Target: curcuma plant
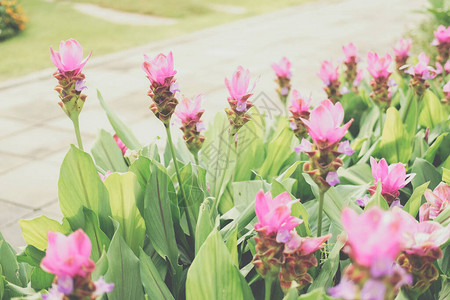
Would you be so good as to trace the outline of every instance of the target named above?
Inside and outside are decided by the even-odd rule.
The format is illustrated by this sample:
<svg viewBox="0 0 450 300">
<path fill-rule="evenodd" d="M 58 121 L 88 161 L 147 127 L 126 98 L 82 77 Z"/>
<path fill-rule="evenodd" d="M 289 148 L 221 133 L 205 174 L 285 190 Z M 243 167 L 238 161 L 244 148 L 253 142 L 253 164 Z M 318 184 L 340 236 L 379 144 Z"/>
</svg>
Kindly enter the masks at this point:
<svg viewBox="0 0 450 300">
<path fill-rule="evenodd" d="M 202 120 L 202 94 L 191 99 L 182 95 L 178 86 L 173 54 L 160 54 L 153 58 L 145 57 L 142 67 L 149 80 L 150 109 L 166 130 L 167 144 L 161 153 L 155 144 L 143 145 L 110 108 L 98 91 L 98 98 L 115 132 L 101 131 L 90 153 L 84 152 L 77 119 L 86 100 L 86 77 L 82 71 L 90 56 L 83 58 L 82 46 L 75 40 L 62 41 L 58 52 L 51 50 L 61 107 L 74 124 L 78 146 L 71 145 L 62 163 L 58 184 L 59 204 L 64 217 L 61 223 L 43 216 L 19 222 L 27 245 L 18 255 L 0 234 L 0 298 L 5 299 L 189 299 L 293 299 L 449 299 L 450 178 L 449 137 L 450 63 L 446 62 L 450 30 L 444 27 L 436 30 L 437 58 L 423 53 L 416 59 L 410 55 L 411 40 L 401 40 L 394 49 L 395 57 L 369 52 L 367 60 L 370 80 L 366 82 L 356 46 L 352 43 L 343 47 L 345 58 L 340 66 L 324 61 L 318 75 L 323 80 L 328 98 L 311 108 L 312 98 L 303 96 L 291 86 L 291 63 L 285 58 L 273 65 L 281 114 L 270 121 L 251 96 L 255 88 L 250 71 L 240 66 L 226 83 L 229 107 L 206 126 Z M 181 119 L 183 139 L 175 143 L 172 139 L 172 120 L 175 116 Z"/>
</svg>

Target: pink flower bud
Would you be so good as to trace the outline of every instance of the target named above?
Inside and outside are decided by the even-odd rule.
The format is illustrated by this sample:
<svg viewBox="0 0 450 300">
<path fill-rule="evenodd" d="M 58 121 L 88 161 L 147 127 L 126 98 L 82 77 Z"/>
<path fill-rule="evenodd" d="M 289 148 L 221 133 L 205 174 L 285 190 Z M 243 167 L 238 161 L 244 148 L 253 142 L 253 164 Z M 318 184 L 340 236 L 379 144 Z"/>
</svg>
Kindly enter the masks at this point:
<svg viewBox="0 0 450 300">
<path fill-rule="evenodd" d="M 412 66 L 405 71 L 407 73 L 413 76 L 417 76 L 422 79 L 424 79 L 422 80 L 431 79 L 435 77 L 437 72 L 433 67 L 429 66 L 428 65 L 429 61 L 429 57 L 423 52 L 421 53 L 420 53 L 418 57 L 419 61 L 415 66 Z M 440 65 L 441 69 L 442 71 L 442 67 Z"/>
<path fill-rule="evenodd" d="M 391 56 L 387 53 L 384 57 L 379 57 L 378 54 L 369 51 L 368 56 L 368 61 L 367 59 L 368 66 L 368 70 L 374 79 L 383 78 L 387 79 L 391 74 L 392 73 L 388 70 L 392 61 L 392 60 Z"/>
<path fill-rule="evenodd" d="M 334 67 L 332 63 L 329 61 L 324 61 L 321 66 L 320 72 L 317 74 L 319 78 L 323 81 L 325 85 L 329 86 L 332 82 L 337 80 L 339 76 L 338 70 L 338 66 Z"/>
<path fill-rule="evenodd" d="M 53 274 L 59 277 L 63 277 L 67 276 L 72 277 L 77 276 L 88 277 L 95 268 L 95 263 L 90 258 L 92 246 L 88 236 L 80 229 L 67 236 L 66 236 L 61 233 L 48 231 L 48 245 L 45 256 L 41 262 L 41 268 L 45 271 Z"/>
<path fill-rule="evenodd" d="M 447 81 L 447 85 L 446 83 L 443 88 L 443 92 L 445 93 L 446 97 L 450 97 L 450 79 L 448 83 Z"/>
<path fill-rule="evenodd" d="M 192 121 L 198 122 L 200 117 L 203 113 L 204 111 L 201 107 L 201 103 L 203 99 L 203 95 L 201 94 L 195 97 L 191 100 L 184 96 L 180 104 L 175 112 L 176 115 L 181 119 L 182 123 L 188 123 Z"/>
<path fill-rule="evenodd" d="M 146 72 L 147 76 L 153 86 L 154 82 L 161 85 L 165 84 L 166 78 L 171 78 L 178 72 L 174 69 L 174 65 L 172 52 L 167 56 L 161 53 L 156 56 L 152 61 L 148 56 L 144 55 L 145 60 L 142 66 L 143 70 Z"/>
<path fill-rule="evenodd" d="M 299 116 L 303 112 L 309 111 L 310 107 L 311 99 L 311 97 L 307 98 L 303 97 L 295 88 L 292 92 L 291 97 L 291 106 L 289 107 L 289 111 L 294 114 L 299 114 Z"/>
<path fill-rule="evenodd" d="M 291 62 L 285 57 L 284 56 L 278 64 L 275 64 L 277 63 L 272 64 L 272 68 L 275 72 L 277 77 L 285 77 L 289 79 L 290 79 L 292 75 L 291 70 Z"/>
<path fill-rule="evenodd" d="M 247 100 L 251 95 L 255 87 L 256 83 L 255 81 L 250 89 L 249 87 L 250 81 L 250 74 L 249 70 L 245 70 L 242 66 L 239 66 L 233 75 L 231 81 L 225 78 L 225 83 L 229 92 L 231 100 L 237 100 L 237 111 L 246 111 L 246 104 Z"/>
<path fill-rule="evenodd" d="M 450 43 L 450 26 L 446 28 L 442 25 L 440 25 L 436 31 L 434 31 L 435 38 L 434 44 L 449 43 Z"/>
<path fill-rule="evenodd" d="M 114 136 L 113 137 L 117 145 L 121 150 L 123 155 L 125 154 L 128 149 L 126 146 L 117 135 L 118 134 L 114 134 Z"/>
<path fill-rule="evenodd" d="M 423 221 L 430 219 L 428 218 L 434 219 L 443 211 L 449 206 L 450 196 L 450 185 L 446 184 L 445 182 L 441 182 L 433 191 L 427 189 L 424 194 L 427 202 L 422 205 L 419 212 L 420 220 Z"/>
<path fill-rule="evenodd" d="M 80 73 L 85 65 L 87 61 L 91 56 L 92 52 L 83 60 L 83 51 L 82 47 L 79 42 L 73 39 L 70 39 L 66 41 L 61 41 L 59 49 L 59 52 L 55 52 L 50 46 L 51 55 L 51 59 L 53 63 L 58 69 L 62 73 L 71 71 L 75 71 L 75 75 Z"/>
<path fill-rule="evenodd" d="M 289 232 L 304 221 L 291 215 L 291 206 L 300 200 L 291 200 L 289 193 L 286 192 L 279 195 L 272 199 L 271 192 L 265 193 L 261 190 L 256 194 L 255 211 L 259 222 L 255 225 L 255 229 L 258 230 L 263 228 L 267 229 L 266 233 L 267 235 L 273 232 L 279 232 L 281 229 Z"/>
<path fill-rule="evenodd" d="M 406 58 L 410 56 L 410 51 L 412 44 L 412 40 L 410 39 L 402 39 L 397 43 L 396 47 L 393 47 L 394 52 L 397 58 Z"/>
<path fill-rule="evenodd" d="M 352 43 L 350 43 L 346 46 L 342 46 L 342 50 L 343 50 L 345 57 L 344 63 L 356 62 L 358 61 L 357 50 L 356 46 Z"/>
</svg>

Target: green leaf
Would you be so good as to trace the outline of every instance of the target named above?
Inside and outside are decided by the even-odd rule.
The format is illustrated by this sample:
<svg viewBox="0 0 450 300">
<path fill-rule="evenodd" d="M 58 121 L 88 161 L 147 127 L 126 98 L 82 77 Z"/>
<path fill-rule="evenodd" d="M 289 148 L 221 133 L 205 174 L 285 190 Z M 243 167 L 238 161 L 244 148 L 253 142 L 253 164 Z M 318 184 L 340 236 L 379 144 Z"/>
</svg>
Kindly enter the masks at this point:
<svg viewBox="0 0 450 300">
<path fill-rule="evenodd" d="M 428 149 L 425 154 L 424 157 L 424 159 L 431 163 L 433 163 L 436 153 L 444 140 L 444 139 L 448 134 L 448 132 L 445 132 L 440 135 Z"/>
<path fill-rule="evenodd" d="M 189 217 L 193 228 L 196 228 L 196 223 L 198 219 L 199 209 L 201 204 L 205 198 L 203 190 L 200 188 L 197 176 L 194 171 L 192 165 L 189 163 L 180 170 L 180 176 L 186 198 L 185 201 L 186 206 L 185 208 L 187 213 L 186 217 Z"/>
<path fill-rule="evenodd" d="M 26 263 L 34 267 L 39 267 L 41 262 L 45 255 L 45 252 L 37 249 L 37 248 L 31 245 L 27 245 L 25 249 L 19 254 L 17 256 L 17 261 Z"/>
<path fill-rule="evenodd" d="M 140 253 L 140 273 L 143 285 L 147 295 L 153 299 L 158 300 L 163 299 L 161 300 L 175 299 L 172 295 L 161 277 L 157 269 L 150 258 L 149 258 L 141 248 Z"/>
<path fill-rule="evenodd" d="M 450 184 L 450 169 L 444 168 L 443 167 L 443 172 L 442 181 L 443 181 L 448 184 Z"/>
<path fill-rule="evenodd" d="M 137 207 L 136 203 L 139 199 L 143 199 L 143 192 L 134 173 L 128 172 L 129 173 L 122 174 L 114 173 L 107 177 L 104 183 L 109 193 L 110 197 L 111 215 L 114 219 L 120 223 L 119 232 L 122 236 L 127 244 L 137 256 L 139 253 L 139 248 L 143 247 L 145 236 L 145 223 Z"/>
<path fill-rule="evenodd" d="M 450 279 L 448 276 L 442 275 L 441 274 L 442 284 L 442 288 L 439 294 L 439 300 L 445 300 L 450 298 Z"/>
<path fill-rule="evenodd" d="M 412 180 L 412 184 L 414 189 L 426 182 L 430 182 L 429 188 L 433 190 L 441 181 L 441 175 L 437 169 L 430 163 L 423 159 L 417 158 L 414 163 L 411 169 L 411 173 L 415 173 L 416 175 Z"/>
<path fill-rule="evenodd" d="M 150 165 L 151 163 L 149 159 L 141 156 L 136 160 L 135 160 L 129 168 L 129 171 L 133 172 L 137 177 L 139 183 L 143 191 L 146 187 L 151 174 L 150 169 Z M 143 210 L 143 198 L 141 199 L 137 199 L 137 205 L 142 214 Z"/>
<path fill-rule="evenodd" d="M 95 261 L 99 259 L 104 249 L 108 249 L 110 241 L 104 232 L 100 229 L 98 216 L 92 210 L 85 208 L 80 212 L 85 219 L 85 223 L 82 227 L 91 240 L 92 246 L 91 258 Z"/>
<path fill-rule="evenodd" d="M 411 156 L 412 152 L 412 137 L 415 135 L 407 132 L 403 124 L 399 113 L 394 107 L 390 107 L 387 111 L 386 115 L 386 119 L 384 125 L 383 132 L 380 144 L 382 157 L 383 156 L 390 164 L 400 162 L 407 163 Z"/>
<path fill-rule="evenodd" d="M 357 164 L 352 166 L 348 168 L 342 168 L 342 167 L 338 169 L 338 174 L 341 184 L 364 185 L 369 183 L 373 181 L 373 179 L 370 166 L 367 164 L 361 163 L 363 164 Z"/>
<path fill-rule="evenodd" d="M 106 131 L 101 129 L 97 138 L 91 150 L 91 152 L 97 165 L 105 171 L 118 172 L 127 172 L 128 170 L 127 164 L 125 162 L 121 149 L 117 145 L 114 139 L 111 134 Z"/>
<path fill-rule="evenodd" d="M 231 234 L 226 242 L 226 245 L 229 252 L 230 253 L 234 263 L 237 266 L 235 267 L 239 267 L 239 261 L 237 245 L 237 227 L 235 227 L 235 229 L 231 231 Z"/>
<path fill-rule="evenodd" d="M 109 218 L 110 210 L 108 192 L 98 175 L 97 170 L 90 155 L 80 150 L 71 144 L 71 148 L 65 157 L 61 167 L 58 185 L 59 201 L 62 213 L 66 217 L 73 228 L 82 228 L 84 221 L 83 215 L 79 213 L 83 206 L 94 211 L 99 216 L 101 228 L 109 235 L 112 236 L 112 226 Z"/>
<path fill-rule="evenodd" d="M 250 288 L 239 270 L 235 265 L 231 256 L 222 240 L 221 236 L 215 229 L 207 239 L 202 246 L 188 271 L 186 283 L 186 300 L 206 299 L 237 300 L 247 300 L 254 299 Z"/>
<path fill-rule="evenodd" d="M 100 257 L 96 263 L 96 267 L 92 274 L 92 278 L 94 281 L 99 279 L 100 277 L 105 275 L 109 267 L 109 264 L 107 255 L 106 251 L 103 251 Z"/>
<path fill-rule="evenodd" d="M 376 191 L 372 196 L 365 207 L 365 211 L 366 210 L 373 206 L 377 206 L 385 210 L 389 210 L 389 206 L 387 202 L 384 198 L 381 193 L 382 191 L 382 186 L 381 181 L 378 181 Z"/>
<path fill-rule="evenodd" d="M 327 259 L 323 265 L 318 276 L 314 280 L 308 289 L 308 292 L 311 292 L 318 288 L 322 288 L 327 289 L 333 286 L 333 279 L 337 271 L 339 266 L 340 252 L 345 244 L 341 239 L 337 239 L 336 243 L 333 248 L 329 254 Z"/>
<path fill-rule="evenodd" d="M 2 274 L 0 274 L 4 276 L 7 281 L 13 284 L 24 287 L 27 283 L 22 282 L 19 274 L 19 265 L 16 258 L 16 254 L 12 247 L 5 241 L 1 233 L 0 234 L 0 265 L 2 269 Z"/>
<path fill-rule="evenodd" d="M 135 256 L 133 252 L 127 245 L 119 232 L 119 224 L 116 222 L 116 232 L 115 232 L 108 250 L 107 255 L 109 266 L 108 270 L 105 275 L 105 281 L 107 282 L 114 283 L 114 288 L 112 292 L 108 293 L 108 299 L 111 300 L 136 299 L 137 300 L 144 299 L 144 295 L 142 287 L 139 264 L 139 259 Z"/>
<path fill-rule="evenodd" d="M 405 127 L 408 133 L 412 133 L 414 135 L 417 129 L 417 125 L 416 114 L 418 109 L 418 105 L 417 98 L 411 91 L 409 88 L 407 95 L 401 99 L 401 106 L 400 113 L 402 117 L 402 121 L 405 125 Z"/>
<path fill-rule="evenodd" d="M 200 248 L 203 243 L 207 238 L 213 229 L 214 225 L 211 219 L 210 199 L 205 199 L 201 205 L 199 211 L 199 215 L 197 224 L 196 228 L 195 239 L 195 254 L 197 254 Z"/>
<path fill-rule="evenodd" d="M 145 192 L 144 205 L 144 218 L 146 225 L 147 233 L 152 244 L 156 251 L 163 257 L 168 257 L 168 258 L 173 270 L 178 269 L 178 249 L 175 237 L 174 227 L 172 219 L 171 206 L 171 201 L 169 196 L 168 185 L 170 178 L 156 165 L 152 163 L 151 170 L 151 175 Z"/>
<path fill-rule="evenodd" d="M 40 267 L 35 267 L 32 272 L 31 275 L 31 287 L 36 290 L 48 289 L 52 284 L 52 282 L 55 276 L 42 270 Z"/>
<path fill-rule="evenodd" d="M 58 232 L 62 233 L 66 235 L 71 232 L 71 228 L 67 222 L 65 222 L 61 225 L 60 223 L 45 216 L 41 216 L 30 220 L 20 220 L 19 222 L 25 242 L 29 245 L 33 246 L 40 250 L 44 251 L 47 247 L 47 236 L 49 231 Z"/>
<path fill-rule="evenodd" d="M 301 295 L 298 298 L 298 300 L 329 300 L 336 299 L 327 295 L 323 288 L 319 288 L 305 294 Z"/>
<path fill-rule="evenodd" d="M 283 129 L 268 143 L 268 152 L 263 164 L 259 170 L 259 173 L 263 178 L 270 179 L 278 174 L 283 164 L 288 158 L 292 151 L 293 146 L 298 142 L 294 138 L 294 134 L 292 130 L 287 126 L 281 128 Z M 288 123 L 286 121 L 279 123 Z"/>
<path fill-rule="evenodd" d="M 100 103 L 102 107 L 105 111 L 110 122 L 114 130 L 118 136 L 127 147 L 133 150 L 137 150 L 143 147 L 131 131 L 119 118 L 109 107 L 104 100 L 100 92 L 97 89 L 97 96 Z"/>
<path fill-rule="evenodd" d="M 413 193 L 405 205 L 404 204 L 403 210 L 407 211 L 409 213 L 414 217 L 416 217 L 416 216 L 419 211 L 419 210 L 421 203 L 422 197 L 428 186 L 429 182 L 427 182 L 419 186 L 414 189 Z"/>
<path fill-rule="evenodd" d="M 423 106 L 420 113 L 419 118 L 419 124 L 425 127 L 429 127 L 431 131 L 438 123 L 440 123 L 445 120 L 447 117 L 445 110 L 437 96 L 431 91 L 427 90 L 424 95 L 422 100 Z"/>
</svg>

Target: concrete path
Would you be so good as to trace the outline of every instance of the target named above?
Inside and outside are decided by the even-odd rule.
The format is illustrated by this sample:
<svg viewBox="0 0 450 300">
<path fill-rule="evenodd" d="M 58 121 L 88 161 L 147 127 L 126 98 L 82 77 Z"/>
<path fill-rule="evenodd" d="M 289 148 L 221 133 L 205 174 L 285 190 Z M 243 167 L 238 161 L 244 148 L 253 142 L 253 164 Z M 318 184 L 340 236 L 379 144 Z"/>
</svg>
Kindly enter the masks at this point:
<svg viewBox="0 0 450 300">
<path fill-rule="evenodd" d="M 364 56 L 370 50 L 386 52 L 408 28 L 414 28 L 422 16 L 411 12 L 425 5 L 424 0 L 320 0 L 311 3 L 232 23 L 123 52 L 98 58 L 94 55 L 84 70 L 89 88 L 87 101 L 80 117 L 81 129 L 86 149 L 90 149 L 100 127 L 112 130 L 96 98 L 96 89 L 100 90 L 105 98 L 143 143 L 154 141 L 158 135 L 165 137 L 163 127 L 148 109 L 151 100 L 146 96 L 149 84 L 141 68 L 143 52 L 153 57 L 160 52 L 173 51 L 181 90 L 189 97 L 201 93 L 206 95 L 204 119 L 209 120 L 226 106 L 227 91 L 224 85 L 224 77 L 230 77 L 237 66 L 242 65 L 250 69 L 255 78 L 261 75 L 255 94 L 263 92 L 271 99 L 276 99 L 274 77 L 269 65 L 285 55 L 292 60 L 294 69 L 293 86 L 305 94 L 312 92 L 316 101 L 323 99 L 322 84 L 316 75 L 322 60 L 332 58 L 335 63 L 342 57 L 341 46 L 353 41 Z M 52 76 L 54 67 L 23 78 L 0 83 L 0 230 L 8 241 L 16 247 L 24 244 L 17 221 L 24 218 L 28 219 L 43 214 L 53 218 L 61 218 L 57 200 L 57 183 L 60 165 L 70 143 L 75 143 L 71 122 L 59 108 L 57 94 L 52 90 L 57 82 Z"/>
</svg>

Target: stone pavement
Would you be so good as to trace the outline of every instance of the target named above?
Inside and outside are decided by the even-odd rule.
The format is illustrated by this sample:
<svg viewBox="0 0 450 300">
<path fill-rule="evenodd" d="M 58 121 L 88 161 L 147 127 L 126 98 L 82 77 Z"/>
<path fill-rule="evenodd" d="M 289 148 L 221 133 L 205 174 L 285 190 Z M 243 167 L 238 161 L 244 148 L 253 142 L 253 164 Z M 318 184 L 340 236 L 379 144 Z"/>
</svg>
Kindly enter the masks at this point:
<svg viewBox="0 0 450 300">
<path fill-rule="evenodd" d="M 411 11 L 424 7 L 426 0 L 319 0 L 294 7 L 208 29 L 195 33 L 98 58 L 93 54 L 84 71 L 87 77 L 88 97 L 80 119 L 81 129 L 86 149 L 90 149 L 100 128 L 112 129 L 96 98 L 96 89 L 100 90 L 107 101 L 144 144 L 155 140 L 158 135 L 165 136 L 163 127 L 148 109 L 151 100 L 146 96 L 149 84 L 141 68 L 143 52 L 153 57 L 160 52 L 173 51 L 181 90 L 189 97 L 202 92 L 206 97 L 204 104 L 206 121 L 210 120 L 227 105 L 227 93 L 224 83 L 224 77 L 230 77 L 239 64 L 250 69 L 255 78 L 260 75 L 255 95 L 264 91 L 269 98 L 276 99 L 274 77 L 270 64 L 284 56 L 292 60 L 294 69 L 293 86 L 305 94 L 312 92 L 316 101 L 323 99 L 322 84 L 316 75 L 322 60 L 332 58 L 335 63 L 342 57 L 341 46 L 346 43 L 354 42 L 364 56 L 368 50 L 387 51 L 406 30 L 417 25 L 422 16 Z M 8 241 L 17 247 L 24 245 L 18 224 L 19 219 L 28 219 L 44 214 L 52 218 L 61 218 L 57 198 L 57 183 L 60 165 L 70 143 L 76 142 L 70 121 L 57 105 L 58 99 L 53 89 L 57 82 L 52 76 L 54 67 L 28 76 L 0 83 L 0 230 Z"/>
</svg>

